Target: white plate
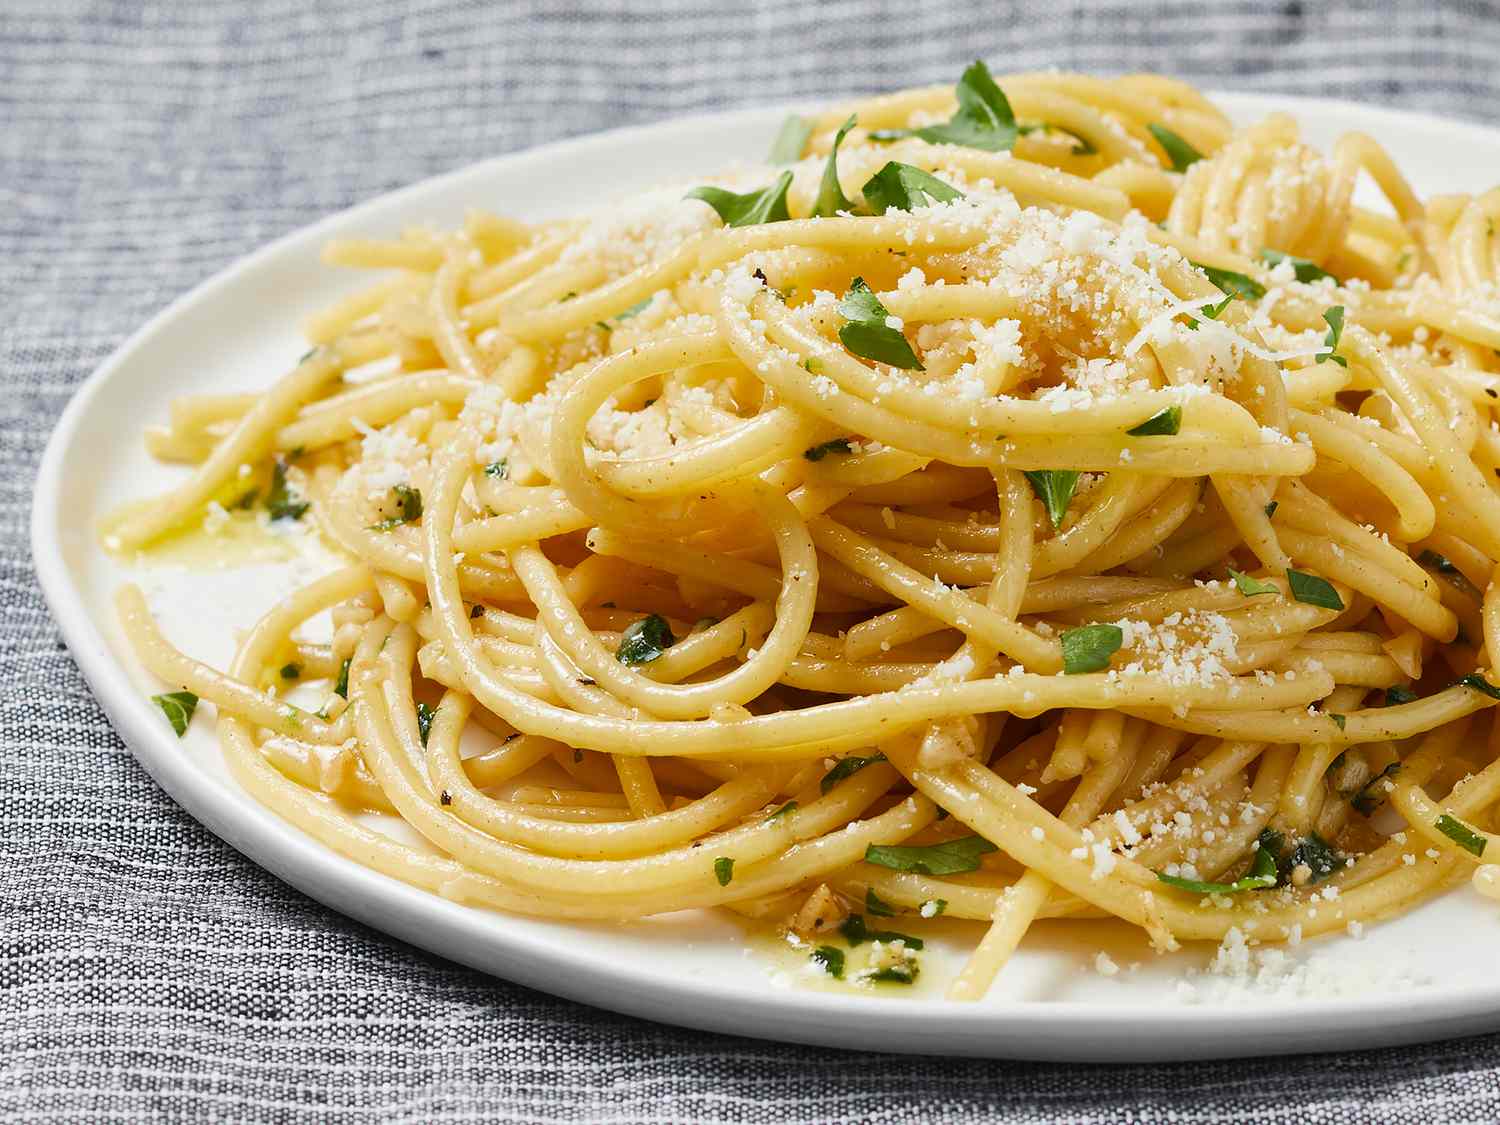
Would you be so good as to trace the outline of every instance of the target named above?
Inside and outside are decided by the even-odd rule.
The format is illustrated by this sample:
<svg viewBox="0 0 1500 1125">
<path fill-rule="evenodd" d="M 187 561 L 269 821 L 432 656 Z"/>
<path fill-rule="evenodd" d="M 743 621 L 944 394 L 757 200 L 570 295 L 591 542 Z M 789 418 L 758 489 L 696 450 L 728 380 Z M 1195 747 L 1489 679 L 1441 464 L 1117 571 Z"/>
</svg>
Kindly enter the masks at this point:
<svg viewBox="0 0 1500 1125">
<path fill-rule="evenodd" d="M 359 282 L 318 264 L 318 248 L 330 236 L 387 235 L 412 222 L 455 226 L 471 204 L 534 219 L 581 211 L 609 197 L 700 174 L 764 152 L 784 113 L 763 108 L 616 131 L 487 161 L 369 202 L 282 239 L 225 271 L 173 304 L 130 339 L 85 383 L 65 411 L 41 462 L 33 518 L 34 557 L 45 595 L 79 666 L 120 735 L 160 784 L 208 828 L 276 875 L 342 913 L 454 960 L 561 996 L 670 1023 L 767 1038 L 892 1051 L 1076 1060 L 1168 1060 L 1393 1044 L 1500 1028 L 1500 960 L 1493 956 L 1500 909 L 1463 888 L 1359 939 L 1340 937 L 1307 943 L 1258 985 L 1200 972 L 1211 949 L 1157 959 L 1123 926 L 1107 935 L 1110 954 L 1123 971 L 1106 978 L 1093 967 L 1099 923 L 1040 925 L 985 1003 L 963 1005 L 941 1000 L 942 982 L 961 961 L 970 929 L 941 922 L 912 925 L 931 938 L 919 986 L 902 998 L 810 990 L 789 960 L 725 920 L 693 912 L 625 926 L 565 926 L 459 906 L 355 865 L 305 837 L 240 791 L 227 776 L 205 717 L 179 743 L 147 696 L 161 689 L 138 669 L 115 622 L 110 594 L 122 580 L 142 574 L 105 556 L 94 542 L 96 518 L 122 500 L 149 494 L 181 475 L 151 462 L 141 449 L 141 429 L 164 418 L 168 399 L 187 390 L 259 387 L 301 353 L 298 321 Z M 1423 193 L 1482 189 L 1500 181 L 1500 134 L 1478 127 L 1336 102 L 1234 95 L 1219 100 L 1242 123 L 1279 109 L 1295 113 L 1310 141 L 1326 150 L 1342 131 L 1362 129 L 1386 143 Z M 284 582 L 285 570 L 261 565 L 224 572 L 157 572 L 154 606 L 163 612 L 166 633 L 194 655 L 224 666 L 234 630 L 252 623 Z"/>
</svg>

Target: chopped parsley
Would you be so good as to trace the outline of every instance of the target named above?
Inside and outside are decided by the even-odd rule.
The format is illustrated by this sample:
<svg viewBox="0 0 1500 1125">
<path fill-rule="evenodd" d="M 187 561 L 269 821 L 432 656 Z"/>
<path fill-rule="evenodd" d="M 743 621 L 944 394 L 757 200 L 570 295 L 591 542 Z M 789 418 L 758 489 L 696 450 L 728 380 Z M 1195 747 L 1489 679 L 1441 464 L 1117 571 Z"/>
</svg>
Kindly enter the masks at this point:
<svg viewBox="0 0 1500 1125">
<path fill-rule="evenodd" d="M 1269 248 L 1264 248 L 1258 256 L 1272 268 L 1285 261 L 1293 266 L 1295 278 L 1298 282 L 1309 283 L 1328 278 L 1339 285 L 1339 279 L 1326 271 L 1310 260 L 1291 255 Z"/>
<path fill-rule="evenodd" d="M 997 846 L 977 834 L 926 846 L 882 845 L 871 844 L 867 848 L 864 861 L 895 870 L 930 875 L 958 874 L 978 870 L 981 856 L 997 850 Z"/>
<path fill-rule="evenodd" d="M 1385 787 L 1380 783 L 1398 773 L 1401 763 L 1393 760 L 1381 772 L 1367 782 L 1350 800 L 1351 807 L 1361 815 L 1368 816 L 1383 802 Z"/>
<path fill-rule="evenodd" d="M 907 370 L 924 370 L 923 366 L 901 331 L 889 324 L 890 314 L 861 277 L 854 277 L 848 291 L 839 302 L 838 311 L 847 321 L 839 329 L 839 338 L 846 348 L 856 356 Z"/>
<path fill-rule="evenodd" d="M 822 793 L 827 794 L 836 785 L 869 765 L 886 759 L 884 753 L 878 752 L 867 757 L 849 756 L 841 759 L 825 774 L 820 783 Z"/>
<path fill-rule="evenodd" d="M 822 945 L 812 951 L 810 958 L 813 962 L 821 966 L 826 973 L 835 979 L 843 979 L 845 967 L 845 953 L 836 947 L 828 945 Z"/>
<path fill-rule="evenodd" d="M 864 184 L 862 191 L 867 206 L 874 214 L 881 215 L 892 209 L 910 212 L 920 207 L 935 203 L 944 203 L 963 198 L 963 193 L 935 176 L 913 165 L 889 161 Z"/>
<path fill-rule="evenodd" d="M 1180 432 L 1182 413 L 1182 406 L 1174 405 L 1164 409 L 1127 431 L 1128 435 L 1137 436 L 1175 435 Z"/>
<path fill-rule="evenodd" d="M 1218 883 L 1189 879 L 1157 872 L 1157 878 L 1165 884 L 1194 893 L 1213 895 L 1228 895 L 1250 890 L 1266 889 L 1276 886 L 1278 879 L 1277 858 L 1267 847 L 1261 846 L 1256 851 L 1250 867 L 1244 876 L 1229 883 Z"/>
<path fill-rule="evenodd" d="M 1343 714 L 1328 712 L 1327 717 L 1334 722 L 1341 731 L 1345 730 L 1347 717 Z"/>
<path fill-rule="evenodd" d="M 1386 689 L 1384 695 L 1384 702 L 1386 707 L 1410 703 L 1418 699 L 1418 695 L 1408 688 L 1397 685 Z"/>
<path fill-rule="evenodd" d="M 891 917 L 898 913 L 894 907 L 880 899 L 873 888 L 867 887 L 865 902 L 867 912 L 872 916 Z"/>
<path fill-rule="evenodd" d="M 786 197 L 793 178 L 790 170 L 781 174 L 773 184 L 758 191 L 741 194 L 711 186 L 698 187 L 688 192 L 685 198 L 702 200 L 713 208 L 727 227 L 735 228 L 784 221 L 790 219 Z"/>
<path fill-rule="evenodd" d="M 1279 506 L 1279 502 L 1272 500 L 1265 505 L 1264 510 L 1267 520 L 1273 518 L 1275 513 Z"/>
<path fill-rule="evenodd" d="M 1486 838 L 1459 819 L 1445 813 L 1435 820 L 1435 827 L 1456 844 L 1476 857 L 1482 857 L 1486 847 Z"/>
<path fill-rule="evenodd" d="M 1171 163 L 1173 171 L 1181 173 L 1204 158 L 1198 150 L 1175 132 L 1160 124 L 1152 123 L 1147 126 L 1148 130 L 1164 151 Z"/>
<path fill-rule="evenodd" d="M 714 860 L 713 869 L 716 880 L 720 886 L 727 886 L 732 880 L 735 861 L 732 857 L 719 857 Z"/>
<path fill-rule="evenodd" d="M 840 926 L 840 934 L 847 940 L 851 947 L 857 947 L 867 941 L 891 942 L 902 941 L 912 950 L 921 950 L 924 946 L 922 939 L 901 932 L 869 929 L 862 914 L 850 914 Z"/>
<path fill-rule="evenodd" d="M 843 194 L 837 171 L 838 148 L 857 119 L 851 114 L 839 128 L 833 141 L 825 167 L 819 191 L 810 215 L 814 217 L 833 217 L 840 212 L 850 212 L 853 208 L 852 202 Z"/>
<path fill-rule="evenodd" d="M 1064 631 L 1061 637 L 1064 673 L 1068 675 L 1096 672 L 1108 669 L 1110 658 L 1123 644 L 1123 631 L 1119 626 L 1110 624 L 1092 624 Z"/>
<path fill-rule="evenodd" d="M 853 452 L 850 438 L 837 438 L 811 447 L 804 451 L 803 455 L 806 460 L 813 462 L 818 462 L 831 453 L 847 455 Z"/>
<path fill-rule="evenodd" d="M 1275 594 L 1279 592 L 1277 587 L 1273 583 L 1258 579 L 1238 571 L 1231 567 L 1228 572 L 1236 587 L 1243 596 L 1249 597 L 1264 594 Z"/>
<path fill-rule="evenodd" d="M 790 800 L 785 803 L 770 813 L 766 818 L 767 822 L 780 819 L 796 811 L 799 803 L 795 800 Z"/>
<path fill-rule="evenodd" d="M 952 144 L 995 152 L 1012 149 L 1019 132 L 1012 108 L 1003 92 L 994 81 L 986 65 L 977 60 L 964 71 L 955 89 L 958 108 L 949 122 L 912 129 L 882 130 L 871 134 L 871 140 L 886 141 L 915 136 L 933 144 Z"/>
<path fill-rule="evenodd" d="M 435 712 L 425 702 L 418 702 L 415 707 L 420 739 L 423 745 L 427 745 Z"/>
<path fill-rule="evenodd" d="M 1037 470 L 1024 472 L 1034 491 L 1043 503 L 1054 530 L 1059 529 L 1069 504 L 1075 492 L 1081 473 L 1074 470 Z"/>
<path fill-rule="evenodd" d="M 334 689 L 335 694 L 348 699 L 348 684 L 351 659 L 346 657 L 341 665 Z"/>
<path fill-rule="evenodd" d="M 814 129 L 814 124 L 811 120 L 792 113 L 785 119 L 773 143 L 766 162 L 776 165 L 795 163 L 799 160 Z"/>
<path fill-rule="evenodd" d="M 423 511 L 423 502 L 420 490 L 413 488 L 406 484 L 397 484 L 392 489 L 398 508 L 398 514 L 371 525 L 370 530 L 386 532 L 405 524 L 413 522 L 421 518 Z"/>
<path fill-rule="evenodd" d="M 886 983 L 909 984 L 913 983 L 918 973 L 918 967 L 914 964 L 899 964 L 884 967 L 862 974 L 859 979 L 863 981 L 874 983 Z"/>
<path fill-rule="evenodd" d="M 1340 611 L 1346 608 L 1335 588 L 1323 578 L 1289 568 L 1286 572 L 1289 588 L 1294 599 L 1305 604 Z"/>
<path fill-rule="evenodd" d="M 1500 689 L 1493 685 L 1479 672 L 1473 672 L 1459 679 L 1454 686 L 1465 686 L 1480 692 L 1493 699 L 1500 700 Z"/>
<path fill-rule="evenodd" d="M 1329 361 L 1347 367 L 1347 360 L 1336 353 L 1342 334 L 1344 319 L 1344 310 L 1342 306 L 1334 306 L 1324 311 L 1323 318 L 1330 328 L 1324 339 L 1325 351 L 1319 353 L 1314 357 L 1318 362 Z"/>
<path fill-rule="evenodd" d="M 279 458 L 274 461 L 271 486 L 266 498 L 266 507 L 272 522 L 284 519 L 300 520 L 310 506 L 308 502 L 290 488 L 287 482 L 287 462 Z"/>
<path fill-rule="evenodd" d="M 506 479 L 508 472 L 508 464 L 506 459 L 502 459 L 490 463 L 486 465 L 483 471 L 485 476 L 494 479 Z"/>
<path fill-rule="evenodd" d="M 183 738 L 200 698 L 187 690 L 151 696 L 151 700 L 162 710 L 178 737 Z"/>
<path fill-rule="evenodd" d="M 279 674 L 282 679 L 291 680 L 295 680 L 300 678 L 301 670 L 301 666 L 294 662 L 289 662 L 280 669 Z"/>
<path fill-rule="evenodd" d="M 629 624 L 623 632 L 616 654 L 617 660 L 627 665 L 638 665 L 648 663 L 660 657 L 676 640 L 666 620 L 658 614 L 652 614 Z"/>
</svg>

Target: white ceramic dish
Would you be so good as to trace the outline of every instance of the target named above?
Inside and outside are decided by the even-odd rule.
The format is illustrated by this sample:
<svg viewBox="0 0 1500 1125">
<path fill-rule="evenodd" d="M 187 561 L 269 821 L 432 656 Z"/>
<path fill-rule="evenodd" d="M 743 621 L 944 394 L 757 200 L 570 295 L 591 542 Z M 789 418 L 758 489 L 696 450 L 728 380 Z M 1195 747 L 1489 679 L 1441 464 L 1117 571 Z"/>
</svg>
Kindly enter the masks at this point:
<svg viewBox="0 0 1500 1125">
<path fill-rule="evenodd" d="M 206 826 L 262 866 L 326 904 L 392 935 L 482 970 L 579 1001 L 671 1023 L 766 1038 L 892 1051 L 1076 1060 L 1167 1060 L 1373 1046 L 1500 1029 L 1500 962 L 1492 954 L 1500 923 L 1497 907 L 1463 888 L 1365 936 L 1308 943 L 1253 983 L 1200 971 L 1213 951 L 1197 950 L 1158 960 L 1125 927 L 1109 935 L 1109 953 L 1123 971 L 1107 977 L 1094 967 L 1098 926 L 1041 925 L 986 1002 L 961 1006 L 941 1000 L 943 979 L 962 961 L 965 930 L 937 922 L 922 930 L 931 938 L 920 986 L 901 998 L 812 990 L 777 951 L 723 920 L 687 913 L 627 926 L 563 926 L 455 905 L 360 867 L 308 839 L 242 793 L 227 776 L 204 718 L 179 743 L 147 696 L 161 689 L 137 668 L 115 623 L 109 597 L 121 580 L 141 573 L 107 557 L 95 544 L 95 519 L 120 501 L 152 493 L 181 473 L 152 464 L 138 439 L 144 425 L 164 418 L 167 400 L 188 388 L 258 388 L 299 354 L 298 321 L 358 282 L 318 264 L 318 246 L 330 236 L 385 235 L 416 221 L 456 226 L 468 204 L 534 219 L 580 211 L 606 198 L 708 171 L 764 151 L 784 112 L 762 108 L 585 137 L 487 161 L 371 201 L 291 235 L 231 267 L 173 304 L 133 336 L 86 382 L 64 412 L 41 463 L 33 516 L 34 556 L 46 598 L 83 673 L 124 741 L 163 787 Z M 1225 95 L 1220 101 L 1241 122 L 1280 109 L 1297 115 L 1310 142 L 1325 148 L 1344 130 L 1366 130 L 1386 143 L 1423 193 L 1481 189 L 1500 181 L 1500 134 L 1475 126 L 1335 102 Z M 283 584 L 284 566 L 260 565 L 225 571 L 158 571 L 156 606 L 168 635 L 194 655 L 224 666 L 234 630 L 253 622 Z"/>
</svg>

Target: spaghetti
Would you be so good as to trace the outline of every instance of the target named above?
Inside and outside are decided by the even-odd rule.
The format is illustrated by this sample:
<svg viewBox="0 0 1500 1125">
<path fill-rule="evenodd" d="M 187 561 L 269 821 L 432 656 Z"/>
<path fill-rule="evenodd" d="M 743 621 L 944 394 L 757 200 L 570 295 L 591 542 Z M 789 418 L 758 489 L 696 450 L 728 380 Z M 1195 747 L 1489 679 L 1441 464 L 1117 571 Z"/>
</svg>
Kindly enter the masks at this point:
<svg viewBox="0 0 1500 1125">
<path fill-rule="evenodd" d="M 244 640 L 226 673 L 207 668 L 164 641 L 138 588 L 120 590 L 120 617 L 145 666 L 180 691 L 160 699 L 181 733 L 199 697 L 214 703 L 226 762 L 246 791 L 334 850 L 438 895 L 528 915 L 599 920 L 716 906 L 788 926 L 826 973 L 841 975 L 856 946 L 875 950 L 859 981 L 909 983 L 919 939 L 873 928 L 877 916 L 946 914 L 988 926 L 950 995 L 979 998 L 1039 917 L 1121 918 L 1166 950 L 1187 939 L 1295 940 L 1397 913 L 1472 871 L 1490 894 L 1500 850 L 1489 830 L 1500 791 L 1493 657 L 1500 650 L 1499 319 L 1494 314 L 1500 193 L 1418 200 L 1376 140 L 1353 134 L 1322 157 L 1279 114 L 1240 131 L 1193 89 L 1161 77 L 991 76 L 976 63 L 955 87 L 906 91 L 786 126 L 772 165 L 646 195 L 577 219 L 528 225 L 473 211 L 462 230 L 330 243 L 325 261 L 387 274 L 306 324 L 313 349 L 263 395 L 192 395 L 146 438 L 154 455 L 197 466 L 175 490 L 113 518 L 105 542 L 128 551 L 200 521 L 306 521 L 348 564 L 287 595 Z M 371 813 L 400 818 L 426 842 L 418 847 L 372 827 Z M 327 681 L 318 711 L 293 705 L 284 687 Z M 1363 172 L 1386 205 L 1352 201 Z M 332 644 L 299 639 L 327 614 Z"/>
</svg>

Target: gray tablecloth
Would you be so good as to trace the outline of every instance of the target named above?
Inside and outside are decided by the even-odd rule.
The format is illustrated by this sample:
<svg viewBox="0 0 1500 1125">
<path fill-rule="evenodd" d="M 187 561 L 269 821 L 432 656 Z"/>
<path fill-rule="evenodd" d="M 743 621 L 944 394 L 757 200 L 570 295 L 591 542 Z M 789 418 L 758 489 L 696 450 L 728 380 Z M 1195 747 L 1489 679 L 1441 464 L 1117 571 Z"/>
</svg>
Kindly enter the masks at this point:
<svg viewBox="0 0 1500 1125">
<path fill-rule="evenodd" d="M 0 581 L 0 1108 L 6 1120 L 80 1119 L 664 1121 L 1411 1121 L 1500 1119 L 1500 1036 L 1380 1052 L 1236 1063 L 1107 1068 L 856 1055 L 686 1032 L 580 1007 L 461 969 L 336 916 L 253 866 L 178 810 L 123 749 L 62 645 L 35 584 L 27 532 L 31 480 L 47 434 L 74 388 L 128 333 L 173 298 L 268 240 L 360 200 L 483 157 L 555 138 L 712 108 L 949 80 L 976 54 L 998 68 L 1160 69 L 1209 85 L 1346 97 L 1490 121 L 1500 112 L 1500 28 L 1490 4 L 1325 5 L 1315 3 L 1005 4 L 927 0 L 691 4 L 667 0 L 583 5 L 377 0 L 182 0 L 159 3 L 5 0 L 0 3 Z"/>
</svg>

